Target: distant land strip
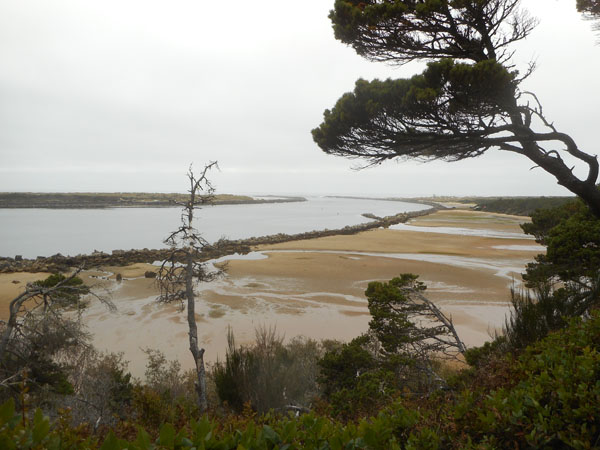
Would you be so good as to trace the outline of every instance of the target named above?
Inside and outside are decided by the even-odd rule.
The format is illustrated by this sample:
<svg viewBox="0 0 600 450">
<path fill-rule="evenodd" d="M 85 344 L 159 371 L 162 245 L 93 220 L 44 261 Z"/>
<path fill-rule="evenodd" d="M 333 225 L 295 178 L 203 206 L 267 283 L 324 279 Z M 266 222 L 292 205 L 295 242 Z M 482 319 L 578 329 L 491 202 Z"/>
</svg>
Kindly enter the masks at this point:
<svg viewBox="0 0 600 450">
<path fill-rule="evenodd" d="M 455 203 L 472 204 L 471 210 L 514 215 L 529 216 L 538 209 L 548 209 L 561 206 L 569 202 L 575 201 L 577 197 L 571 196 L 513 196 L 467 197 L 445 196 L 417 197 L 412 198 L 392 197 L 375 198 L 369 197 L 347 196 L 333 196 L 336 198 L 344 198 L 365 199 L 389 201 L 400 201 L 412 203 L 418 203 L 431 206 L 435 206 L 441 203 Z"/>
<path fill-rule="evenodd" d="M 14 193 L 6 192 L 0 194 L 0 208 L 37 208 L 60 209 L 93 209 L 130 207 L 130 208 L 153 207 L 172 207 L 184 202 L 189 198 L 189 194 L 169 193 Z M 237 204 L 252 204 L 298 202 L 306 201 L 305 197 L 279 196 L 262 196 L 256 199 L 249 196 L 225 194 L 216 194 L 212 203 L 216 205 Z"/>
<path fill-rule="evenodd" d="M 27 259 L 17 255 L 13 257 L 0 257 L 0 273 L 27 272 L 66 272 L 73 268 L 81 268 L 90 269 L 103 266 L 124 266 L 136 263 L 151 263 L 169 259 L 172 252 L 168 247 L 163 249 L 114 250 L 110 253 L 102 252 L 95 252 L 90 254 L 71 256 L 65 256 L 60 253 L 49 257 L 39 257 L 35 259 Z M 339 229 L 311 231 L 297 234 L 289 234 L 281 233 L 273 235 L 234 240 L 222 239 L 211 245 L 206 246 L 197 256 L 198 260 L 205 261 L 236 253 L 245 254 L 251 251 L 258 245 L 272 244 L 337 235 L 351 235 L 372 229 L 383 227 L 387 228 L 392 225 L 405 222 L 412 218 L 427 215 L 438 210 L 447 209 L 439 204 L 430 209 L 408 212 L 380 218 L 371 214 L 362 214 L 369 218 L 376 218 L 376 220 L 356 225 L 352 225 Z"/>
</svg>

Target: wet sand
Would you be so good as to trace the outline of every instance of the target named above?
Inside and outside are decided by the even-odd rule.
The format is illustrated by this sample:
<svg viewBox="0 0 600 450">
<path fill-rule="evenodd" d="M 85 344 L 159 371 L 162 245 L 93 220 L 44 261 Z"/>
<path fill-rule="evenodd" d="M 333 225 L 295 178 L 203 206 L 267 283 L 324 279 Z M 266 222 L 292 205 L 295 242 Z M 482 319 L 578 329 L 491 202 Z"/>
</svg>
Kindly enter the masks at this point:
<svg viewBox="0 0 600 450">
<path fill-rule="evenodd" d="M 199 285 L 196 307 L 200 339 L 209 362 L 225 356 L 227 326 L 232 326 L 238 343 L 251 343 L 257 326 L 274 326 L 287 337 L 302 335 L 317 339 L 328 338 L 349 340 L 368 329 L 369 316 L 364 291 L 371 280 L 387 280 L 404 272 L 419 274 L 428 287 L 426 294 L 452 317 L 462 338 L 468 346 L 482 345 L 502 325 L 509 305 L 509 286 L 520 281 L 520 272 L 543 248 L 521 233 L 519 225 L 527 218 L 468 211 L 446 210 L 412 220 L 410 230 L 378 229 L 351 236 L 336 236 L 264 246 L 242 259 L 229 259 L 227 274 L 219 280 Z M 94 300 L 83 317 L 93 335 L 95 345 L 102 349 L 124 352 L 134 375 L 142 376 L 146 359 L 141 349 L 148 347 L 161 349 L 171 359 L 178 359 L 185 368 L 193 364 L 188 348 L 186 315 L 174 305 L 158 305 L 155 300 L 157 292 L 154 280 L 142 278 L 149 265 L 138 265 L 125 268 L 106 268 L 106 273 L 84 274 L 86 282 L 101 283 L 112 290 L 111 298 L 119 310 L 113 313 Z M 472 235 L 448 234 L 446 228 L 471 230 Z M 120 284 L 113 279 L 117 271 L 125 278 Z M 107 279 L 88 277 L 101 275 Z"/>
<path fill-rule="evenodd" d="M 20 294 L 25 291 L 27 283 L 47 278 L 51 274 L 42 272 L 34 273 L 23 272 L 19 273 L 12 273 L 0 274 L 0 320 L 8 320 L 10 302 Z"/>
</svg>

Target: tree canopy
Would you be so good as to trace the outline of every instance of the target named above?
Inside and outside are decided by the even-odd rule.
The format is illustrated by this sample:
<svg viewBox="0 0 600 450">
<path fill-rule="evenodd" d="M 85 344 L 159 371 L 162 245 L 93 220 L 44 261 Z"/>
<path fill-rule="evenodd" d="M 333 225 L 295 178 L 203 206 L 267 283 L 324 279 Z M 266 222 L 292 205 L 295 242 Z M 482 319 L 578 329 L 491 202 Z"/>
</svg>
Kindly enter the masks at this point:
<svg viewBox="0 0 600 450">
<path fill-rule="evenodd" d="M 589 18 L 595 20 L 600 18 L 600 0 L 577 0 L 577 10 Z"/>
<path fill-rule="evenodd" d="M 536 20 L 520 8 L 518 0 L 370 0 L 365 2 L 354 0 L 337 0 L 330 14 L 336 38 L 351 46 L 362 56 L 370 60 L 399 64 L 417 60 L 429 61 L 425 71 L 408 79 L 357 81 L 353 92 L 344 94 L 331 110 L 325 110 L 323 123 L 311 132 L 315 141 L 325 153 L 352 158 L 363 158 L 375 165 L 389 159 L 449 160 L 455 161 L 478 156 L 491 149 L 499 149 L 523 155 L 554 176 L 557 182 L 582 198 L 596 216 L 600 216 L 600 193 L 596 187 L 599 172 L 597 157 L 581 150 L 569 135 L 560 131 L 545 117 L 541 104 L 535 94 L 520 89 L 521 82 L 533 69 L 532 65 L 521 75 L 511 61 L 514 52 L 511 45 L 527 36 L 536 25 Z M 578 178 L 563 158 L 566 153 L 588 166 L 586 178 Z"/>
<path fill-rule="evenodd" d="M 583 14 L 584 18 L 594 21 L 594 30 L 600 32 L 600 0 L 577 0 L 577 10 Z"/>
</svg>

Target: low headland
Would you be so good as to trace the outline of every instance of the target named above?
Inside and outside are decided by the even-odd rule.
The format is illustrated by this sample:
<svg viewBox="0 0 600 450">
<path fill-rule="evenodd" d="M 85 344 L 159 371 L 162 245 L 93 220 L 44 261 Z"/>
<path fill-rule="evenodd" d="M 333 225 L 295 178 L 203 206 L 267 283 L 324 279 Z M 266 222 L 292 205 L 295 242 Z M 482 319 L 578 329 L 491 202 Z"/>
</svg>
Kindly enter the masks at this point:
<svg viewBox="0 0 600 450">
<path fill-rule="evenodd" d="M 2 192 L 0 196 L 0 208 L 42 208 L 65 209 L 86 209 L 119 208 L 128 207 L 135 208 L 150 207 L 154 208 L 161 207 L 176 207 L 188 199 L 188 194 L 172 193 L 16 193 Z M 216 194 L 210 203 L 217 205 L 276 203 L 297 202 L 305 201 L 305 197 L 289 196 L 262 196 L 258 198 L 242 195 Z"/>
</svg>

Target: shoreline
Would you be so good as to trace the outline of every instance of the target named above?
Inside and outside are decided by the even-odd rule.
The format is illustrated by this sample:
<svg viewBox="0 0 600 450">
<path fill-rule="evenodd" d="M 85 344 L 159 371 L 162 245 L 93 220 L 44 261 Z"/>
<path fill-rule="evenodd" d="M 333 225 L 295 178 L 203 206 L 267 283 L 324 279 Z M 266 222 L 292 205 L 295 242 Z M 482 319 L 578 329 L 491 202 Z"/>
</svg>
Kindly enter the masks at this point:
<svg viewBox="0 0 600 450">
<path fill-rule="evenodd" d="M 0 209 L 99 209 L 122 208 L 158 208 L 181 207 L 177 202 L 181 203 L 187 200 L 188 195 L 175 193 L 164 194 L 156 193 L 58 193 L 0 192 Z M 223 205 L 258 204 L 301 202 L 307 198 L 296 196 L 274 196 L 270 199 L 265 196 L 258 198 L 243 195 L 217 194 L 211 203 L 216 206 Z"/>
<path fill-rule="evenodd" d="M 75 268 L 84 267 L 88 269 L 109 265 L 124 266 L 136 263 L 150 263 L 167 259 L 172 250 L 165 248 L 163 249 L 146 249 L 114 250 L 110 253 L 97 252 L 90 254 L 71 256 L 64 256 L 60 253 L 47 257 L 39 257 L 35 259 L 0 257 L 0 273 L 31 272 L 65 272 Z M 233 240 L 222 239 L 214 244 L 205 247 L 203 251 L 196 256 L 198 260 L 205 261 L 232 254 L 245 254 L 251 251 L 253 247 L 294 241 L 308 240 L 323 237 L 341 235 L 353 235 L 376 228 L 387 228 L 393 225 L 404 223 L 412 219 L 444 209 L 442 205 L 423 210 L 399 213 L 395 215 L 382 218 L 369 214 L 363 214 L 366 218 L 375 219 L 370 222 L 347 226 L 337 229 L 316 230 L 294 234 L 279 233 L 272 235 Z"/>
</svg>

